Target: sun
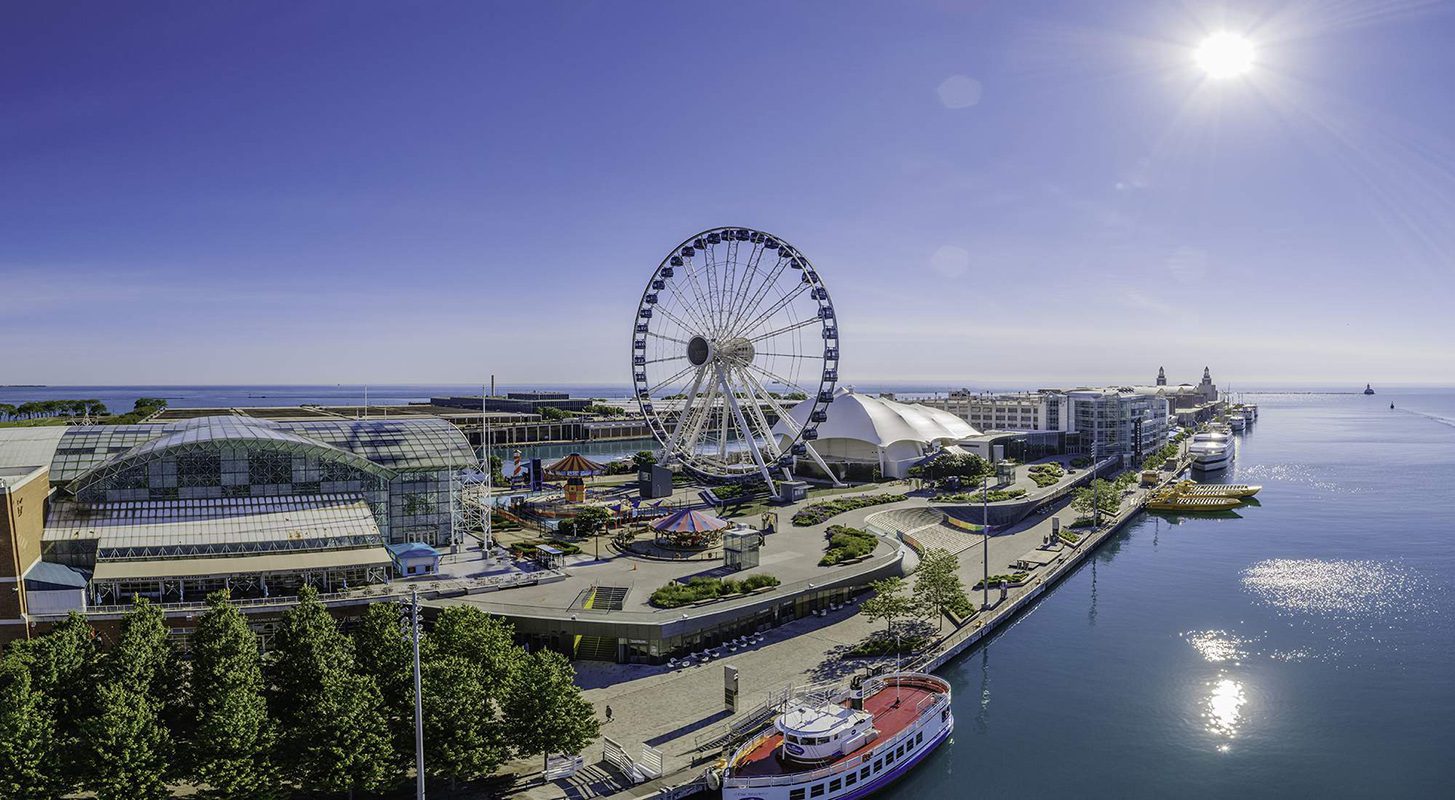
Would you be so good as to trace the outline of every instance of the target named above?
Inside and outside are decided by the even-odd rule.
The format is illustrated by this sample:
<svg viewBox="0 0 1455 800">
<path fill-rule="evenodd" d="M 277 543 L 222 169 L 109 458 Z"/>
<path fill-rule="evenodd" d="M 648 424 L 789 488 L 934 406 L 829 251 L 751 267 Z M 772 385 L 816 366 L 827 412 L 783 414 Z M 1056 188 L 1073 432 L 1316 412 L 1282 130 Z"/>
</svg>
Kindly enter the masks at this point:
<svg viewBox="0 0 1455 800">
<path fill-rule="evenodd" d="M 1246 38 L 1240 35 L 1228 32 L 1219 32 L 1209 36 L 1194 50 L 1194 60 L 1209 78 L 1224 79 L 1236 77 L 1246 73 L 1253 67 L 1255 52 L 1252 43 Z"/>
</svg>

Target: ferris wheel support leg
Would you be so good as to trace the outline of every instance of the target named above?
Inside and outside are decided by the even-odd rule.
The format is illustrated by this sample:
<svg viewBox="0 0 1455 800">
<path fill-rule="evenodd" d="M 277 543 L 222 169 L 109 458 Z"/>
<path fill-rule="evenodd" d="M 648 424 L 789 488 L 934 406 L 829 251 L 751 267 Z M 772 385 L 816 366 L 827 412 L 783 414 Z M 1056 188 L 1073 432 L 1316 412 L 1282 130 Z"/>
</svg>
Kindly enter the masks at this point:
<svg viewBox="0 0 1455 800">
<path fill-rule="evenodd" d="M 805 443 L 806 448 L 808 453 L 812 459 L 819 467 L 831 480 L 836 488 L 841 488 L 846 486 L 835 474 L 812 445 Z"/>
<path fill-rule="evenodd" d="M 772 496 L 776 498 L 779 494 L 768 467 L 761 453 L 756 440 L 753 436 L 735 396 L 720 367 L 717 371 L 718 381 L 722 388 L 724 395 L 741 431 L 744 433 L 755 462 L 767 485 Z"/>
</svg>

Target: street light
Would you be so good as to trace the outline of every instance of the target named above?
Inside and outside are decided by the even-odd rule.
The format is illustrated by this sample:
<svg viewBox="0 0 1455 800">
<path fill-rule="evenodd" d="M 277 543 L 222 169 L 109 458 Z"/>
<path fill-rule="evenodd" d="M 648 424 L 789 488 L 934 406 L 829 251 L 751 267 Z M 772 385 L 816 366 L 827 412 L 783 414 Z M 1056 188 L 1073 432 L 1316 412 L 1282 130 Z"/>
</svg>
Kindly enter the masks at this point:
<svg viewBox="0 0 1455 800">
<path fill-rule="evenodd" d="M 416 800 L 425 800 L 425 775 L 422 712 L 422 701 L 420 655 L 420 633 L 422 621 L 418 599 L 417 587 L 411 587 L 410 607 L 405 610 L 403 622 L 408 628 L 407 634 L 411 639 L 413 655 L 414 708 L 415 724 L 416 766 L 417 775 L 416 786 Z"/>
<path fill-rule="evenodd" d="M 983 590 L 983 607 L 988 609 L 988 543 L 989 535 L 988 512 L 988 473 L 982 476 L 982 502 L 983 566 L 984 572 L 982 584 Z"/>
</svg>

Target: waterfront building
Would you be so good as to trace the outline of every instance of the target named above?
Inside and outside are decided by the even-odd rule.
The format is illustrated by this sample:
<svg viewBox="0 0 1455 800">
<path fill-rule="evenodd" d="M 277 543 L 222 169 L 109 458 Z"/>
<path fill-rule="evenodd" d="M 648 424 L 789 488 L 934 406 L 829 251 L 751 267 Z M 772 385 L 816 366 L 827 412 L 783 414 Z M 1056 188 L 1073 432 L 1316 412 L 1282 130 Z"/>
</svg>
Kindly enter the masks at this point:
<svg viewBox="0 0 1455 800">
<path fill-rule="evenodd" d="M 594 403 L 589 398 L 573 398 L 563 392 L 510 392 L 503 396 L 452 396 L 431 398 L 430 405 L 477 411 L 483 410 L 492 411 L 539 414 L 542 408 L 549 407 L 564 411 L 576 412 L 583 411 Z"/>
<path fill-rule="evenodd" d="M 1070 403 L 1073 430 L 1080 434 L 1079 438 L 1084 449 L 1095 445 L 1098 455 L 1121 455 L 1137 465 L 1147 455 L 1164 445 L 1168 437 L 1169 402 L 1167 398 L 1158 394 L 1139 391 L 1133 387 L 1110 387 L 1101 389 L 1083 388 L 1070 390 L 1066 394 Z"/>
<path fill-rule="evenodd" d="M 480 463 L 459 430 L 441 419 L 327 419 L 280 422 L 232 415 L 202 417 L 165 423 L 0 430 L 0 470 L 6 470 L 6 509 L 14 523 L 3 532 L 10 558 L 5 575 L 18 583 L 19 602 L 0 610 L 9 619 L 25 618 L 28 588 L 44 594 L 48 611 L 56 612 L 54 592 L 72 591 L 77 580 L 87 587 L 80 606 L 121 604 L 135 594 L 169 604 L 199 601 L 210 591 L 225 588 L 241 599 L 288 595 L 307 583 L 327 592 L 387 581 L 391 573 L 391 542 L 447 546 L 454 540 L 456 474 Z"/>
<path fill-rule="evenodd" d="M 927 407 L 949 412 L 979 431 L 1069 431 L 1071 420 L 1068 411 L 1068 398 L 1064 393 L 1054 390 L 1000 394 L 974 393 L 962 388 L 943 397 L 935 397 L 921 401 Z"/>
<path fill-rule="evenodd" d="M 835 392 L 825 419 L 819 422 L 814 447 L 830 466 L 842 465 L 846 472 L 877 470 L 885 478 L 904 477 L 909 469 L 933 451 L 979 434 L 972 426 L 954 414 L 922 404 L 903 403 L 884 397 L 858 393 L 842 387 Z M 814 407 L 812 400 L 804 400 L 788 411 L 789 415 L 801 424 Z M 774 433 L 787 439 L 789 434 L 788 423 L 781 421 L 774 428 Z M 872 476 L 851 474 L 846 477 L 867 479 Z"/>
</svg>

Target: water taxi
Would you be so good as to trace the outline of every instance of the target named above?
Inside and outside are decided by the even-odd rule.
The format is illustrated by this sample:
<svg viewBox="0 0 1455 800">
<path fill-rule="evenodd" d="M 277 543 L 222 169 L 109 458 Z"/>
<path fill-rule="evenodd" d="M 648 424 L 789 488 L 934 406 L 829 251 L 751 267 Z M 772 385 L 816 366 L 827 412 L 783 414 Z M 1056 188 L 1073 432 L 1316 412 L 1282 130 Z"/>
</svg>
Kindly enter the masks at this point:
<svg viewBox="0 0 1455 800">
<path fill-rule="evenodd" d="M 1184 480 L 1173 484 L 1173 488 L 1179 495 L 1188 496 L 1221 497 L 1234 498 L 1246 498 L 1255 496 L 1261 489 L 1261 485 L 1235 484 L 1200 484 L 1190 480 Z"/>
<path fill-rule="evenodd" d="M 738 747 L 729 758 L 721 776 L 722 800 L 843 800 L 870 796 L 906 773 L 948 738 L 954 727 L 949 683 L 925 673 L 898 672 L 867 679 L 859 689 L 841 689 L 831 693 L 793 698 L 769 729 Z"/>
<path fill-rule="evenodd" d="M 1146 503 L 1146 509 L 1152 511 L 1195 512 L 1213 512 L 1230 510 L 1242 504 L 1242 500 L 1237 498 L 1212 496 L 1192 496 L 1180 494 L 1175 491 L 1164 491 L 1153 495 Z"/>
</svg>

